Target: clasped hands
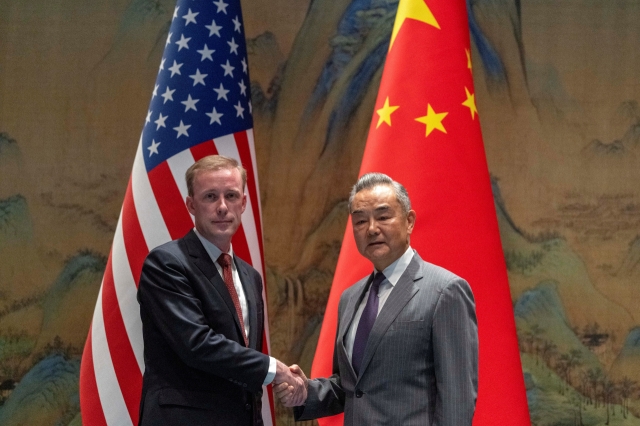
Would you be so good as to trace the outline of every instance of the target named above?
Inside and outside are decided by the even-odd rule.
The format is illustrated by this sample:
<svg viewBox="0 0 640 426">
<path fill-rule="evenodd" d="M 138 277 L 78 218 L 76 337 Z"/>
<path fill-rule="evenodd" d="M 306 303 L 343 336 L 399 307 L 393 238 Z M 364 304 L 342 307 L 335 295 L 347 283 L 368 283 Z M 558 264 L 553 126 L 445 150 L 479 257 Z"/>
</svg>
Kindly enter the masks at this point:
<svg viewBox="0 0 640 426">
<path fill-rule="evenodd" d="M 287 366 L 281 362 L 277 361 L 276 375 L 273 382 L 274 386 L 273 389 L 276 395 L 285 407 L 293 407 L 302 405 L 307 400 L 307 395 L 308 379 L 298 365 Z"/>
</svg>

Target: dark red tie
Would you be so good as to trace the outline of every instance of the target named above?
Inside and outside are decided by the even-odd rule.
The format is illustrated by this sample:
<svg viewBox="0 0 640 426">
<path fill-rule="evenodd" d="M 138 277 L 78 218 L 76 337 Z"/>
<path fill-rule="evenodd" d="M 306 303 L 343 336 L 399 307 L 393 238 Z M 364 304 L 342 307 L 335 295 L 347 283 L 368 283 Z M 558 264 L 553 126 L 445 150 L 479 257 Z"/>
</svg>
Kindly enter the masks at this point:
<svg viewBox="0 0 640 426">
<path fill-rule="evenodd" d="M 248 347 L 248 342 L 245 330 L 244 321 L 238 295 L 234 285 L 231 264 L 231 256 L 226 253 L 222 253 L 217 260 L 222 268 L 224 281 L 232 300 L 239 320 L 243 338 L 246 346 Z"/>
</svg>

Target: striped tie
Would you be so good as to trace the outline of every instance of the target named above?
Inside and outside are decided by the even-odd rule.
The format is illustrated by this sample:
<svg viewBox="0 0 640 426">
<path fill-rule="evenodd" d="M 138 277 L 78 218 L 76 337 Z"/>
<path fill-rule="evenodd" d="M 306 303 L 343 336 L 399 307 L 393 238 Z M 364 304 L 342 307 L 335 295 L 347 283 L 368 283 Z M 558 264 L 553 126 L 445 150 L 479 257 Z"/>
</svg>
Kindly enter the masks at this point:
<svg viewBox="0 0 640 426">
<path fill-rule="evenodd" d="M 217 260 L 222 268 L 224 281 L 233 302 L 239 321 L 243 339 L 246 347 L 248 347 L 248 342 L 245 330 L 244 321 L 240 304 L 238 295 L 234 285 L 231 267 L 231 256 L 226 253 L 222 253 Z"/>
</svg>

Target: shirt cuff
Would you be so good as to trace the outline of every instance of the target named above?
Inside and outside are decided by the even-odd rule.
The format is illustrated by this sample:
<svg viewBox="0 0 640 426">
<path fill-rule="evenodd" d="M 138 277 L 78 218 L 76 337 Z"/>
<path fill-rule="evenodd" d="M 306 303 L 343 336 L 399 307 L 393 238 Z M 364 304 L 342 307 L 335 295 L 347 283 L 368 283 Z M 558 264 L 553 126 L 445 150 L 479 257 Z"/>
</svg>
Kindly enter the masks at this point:
<svg viewBox="0 0 640 426">
<path fill-rule="evenodd" d="M 277 365 L 276 360 L 274 357 L 268 357 L 270 358 L 269 369 L 263 383 L 263 386 L 269 385 L 274 379 L 275 378 Z"/>
</svg>

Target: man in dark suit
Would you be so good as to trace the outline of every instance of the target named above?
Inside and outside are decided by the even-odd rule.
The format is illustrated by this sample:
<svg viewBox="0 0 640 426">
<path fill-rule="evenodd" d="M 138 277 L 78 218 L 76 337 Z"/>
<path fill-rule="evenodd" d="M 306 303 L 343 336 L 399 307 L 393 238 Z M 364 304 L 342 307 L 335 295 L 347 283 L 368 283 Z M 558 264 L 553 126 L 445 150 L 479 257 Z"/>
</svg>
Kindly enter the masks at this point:
<svg viewBox="0 0 640 426">
<path fill-rule="evenodd" d="M 299 403 L 307 396 L 302 379 L 294 377 L 287 366 L 261 352 L 264 321 L 261 277 L 256 270 L 233 254 L 231 240 L 241 222 L 241 217 L 246 205 L 246 172 L 235 160 L 221 156 L 208 156 L 195 163 L 186 173 L 188 192 L 186 206 L 195 219 L 195 228 L 184 237 L 156 248 L 150 252 L 143 266 L 138 293 L 143 330 L 145 370 L 140 408 L 139 425 L 202 425 L 255 426 L 262 425 L 261 404 L 262 386 L 273 382 L 283 384 L 284 393 Z"/>
<path fill-rule="evenodd" d="M 472 423 L 477 392 L 477 368 L 478 346 L 474 297 L 467 282 L 447 270 L 424 261 L 409 245 L 416 218 L 405 187 L 380 173 L 369 173 L 358 180 L 351 193 L 349 205 L 355 241 L 359 252 L 373 263 L 374 273 L 345 290 L 339 304 L 337 337 L 335 347 L 332 377 L 307 381 L 308 397 L 304 405 L 294 408 L 296 420 L 306 420 L 345 412 L 345 426 L 374 425 L 401 425 L 468 426 Z M 284 386 L 274 388 L 287 407 L 297 405 Z"/>
</svg>

